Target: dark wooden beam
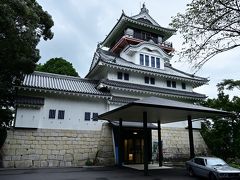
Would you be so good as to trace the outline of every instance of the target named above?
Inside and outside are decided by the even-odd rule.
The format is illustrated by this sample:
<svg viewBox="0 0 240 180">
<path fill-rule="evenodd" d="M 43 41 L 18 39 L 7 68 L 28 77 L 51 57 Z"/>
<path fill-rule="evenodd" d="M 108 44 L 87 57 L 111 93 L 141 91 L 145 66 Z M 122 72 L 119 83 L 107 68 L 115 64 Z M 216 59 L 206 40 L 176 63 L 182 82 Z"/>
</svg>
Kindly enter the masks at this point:
<svg viewBox="0 0 240 180">
<path fill-rule="evenodd" d="M 144 175 L 147 176 L 149 175 L 148 168 L 148 158 L 149 160 L 148 155 L 148 138 L 147 123 L 147 112 L 143 112 L 143 122 L 144 138 Z"/>
<path fill-rule="evenodd" d="M 162 146 L 161 131 L 161 125 L 160 120 L 157 121 L 158 127 L 158 156 L 159 160 L 158 158 L 159 162 L 159 166 L 160 168 L 163 164 L 163 155 Z"/>
<path fill-rule="evenodd" d="M 118 138 L 119 136 L 118 141 L 118 166 L 121 167 L 122 167 L 123 159 L 123 145 L 122 141 L 123 143 L 122 130 L 122 119 L 119 119 L 119 134 Z"/>
<path fill-rule="evenodd" d="M 190 158 L 191 158 L 195 157 L 194 148 L 193 132 L 192 125 L 192 118 L 190 115 L 187 117 L 188 121 L 188 126 L 189 138 L 190 152 Z"/>
</svg>

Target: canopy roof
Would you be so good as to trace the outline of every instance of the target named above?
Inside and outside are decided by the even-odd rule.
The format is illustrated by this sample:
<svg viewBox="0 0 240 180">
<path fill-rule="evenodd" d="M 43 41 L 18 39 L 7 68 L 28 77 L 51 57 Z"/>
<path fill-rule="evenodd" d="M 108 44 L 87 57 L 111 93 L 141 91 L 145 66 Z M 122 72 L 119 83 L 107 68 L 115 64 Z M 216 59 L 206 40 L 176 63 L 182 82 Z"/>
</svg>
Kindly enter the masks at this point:
<svg viewBox="0 0 240 180">
<path fill-rule="evenodd" d="M 223 116 L 231 113 L 228 112 L 214 109 L 192 104 L 172 100 L 161 98 L 153 97 L 149 97 L 141 100 L 138 100 L 128 104 L 107 112 L 100 115 L 99 114 L 99 118 L 111 121 L 115 121 L 121 119 L 124 121 L 142 122 L 143 118 L 143 112 L 147 112 L 148 116 L 148 123 L 156 123 L 159 119 L 163 125 L 163 123 L 167 123 L 181 121 L 186 120 L 189 115 L 192 119 L 205 118 L 216 116 Z"/>
</svg>

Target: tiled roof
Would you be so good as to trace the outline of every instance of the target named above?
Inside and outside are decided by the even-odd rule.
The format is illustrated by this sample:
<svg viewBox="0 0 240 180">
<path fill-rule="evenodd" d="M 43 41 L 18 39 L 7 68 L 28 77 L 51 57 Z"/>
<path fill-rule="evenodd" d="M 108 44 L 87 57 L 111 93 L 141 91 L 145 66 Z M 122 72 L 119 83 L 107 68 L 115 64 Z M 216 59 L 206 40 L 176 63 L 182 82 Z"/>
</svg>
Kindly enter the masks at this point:
<svg viewBox="0 0 240 180">
<path fill-rule="evenodd" d="M 139 90 L 141 91 L 145 91 L 164 94 L 169 95 L 174 95 L 187 97 L 194 98 L 206 98 L 206 96 L 205 95 L 193 92 L 183 91 L 171 89 L 163 88 L 152 86 L 142 85 L 130 83 L 123 82 L 117 81 L 108 80 L 104 80 L 100 82 L 102 83 L 101 84 L 112 87 L 121 88 L 137 91 Z"/>
<path fill-rule="evenodd" d="M 32 88 L 43 89 L 61 91 L 77 93 L 89 94 L 96 95 L 102 95 L 107 96 L 111 94 L 103 92 L 102 92 L 96 89 L 98 82 L 99 81 L 83 79 L 79 77 L 74 77 L 49 73 L 39 72 L 34 72 L 34 73 L 26 75 L 25 76 L 22 85 L 22 87 L 27 87 Z"/>
<path fill-rule="evenodd" d="M 190 74 L 186 73 L 176 69 L 170 66 L 165 66 L 164 70 L 156 68 L 149 67 L 136 64 L 133 63 L 125 60 L 123 58 L 119 57 L 108 51 L 102 50 L 103 49 L 99 50 L 99 54 L 103 62 L 120 67 L 133 68 L 131 69 L 141 70 L 153 73 L 158 73 L 159 75 L 168 77 L 177 78 L 193 81 L 196 81 L 200 83 L 200 84 L 204 84 L 209 81 L 207 80 L 209 79 L 200 77 Z"/>
<path fill-rule="evenodd" d="M 133 98 L 121 97 L 117 96 L 113 96 L 111 100 L 110 99 L 111 102 L 124 103 L 128 103 L 133 102 L 137 100 L 138 100 L 140 99 Z"/>
</svg>

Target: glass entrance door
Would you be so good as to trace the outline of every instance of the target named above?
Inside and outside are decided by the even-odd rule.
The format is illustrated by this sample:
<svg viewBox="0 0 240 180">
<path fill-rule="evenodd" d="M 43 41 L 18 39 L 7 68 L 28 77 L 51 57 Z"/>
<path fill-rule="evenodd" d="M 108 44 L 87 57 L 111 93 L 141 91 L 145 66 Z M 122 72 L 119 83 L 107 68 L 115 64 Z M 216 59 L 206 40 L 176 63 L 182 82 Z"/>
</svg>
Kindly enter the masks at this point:
<svg viewBox="0 0 240 180">
<path fill-rule="evenodd" d="M 142 138 L 132 137 L 134 138 L 129 138 L 124 140 L 124 162 L 127 164 L 139 164 L 143 163 L 143 150 L 144 142 Z"/>
</svg>

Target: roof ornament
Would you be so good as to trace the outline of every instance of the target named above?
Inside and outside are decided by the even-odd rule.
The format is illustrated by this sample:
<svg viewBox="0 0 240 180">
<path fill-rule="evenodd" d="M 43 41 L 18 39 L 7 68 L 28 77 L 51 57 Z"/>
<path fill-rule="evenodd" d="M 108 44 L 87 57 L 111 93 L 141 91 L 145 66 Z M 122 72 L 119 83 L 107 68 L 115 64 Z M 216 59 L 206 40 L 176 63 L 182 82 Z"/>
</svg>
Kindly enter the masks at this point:
<svg viewBox="0 0 240 180">
<path fill-rule="evenodd" d="M 149 13 L 149 10 L 146 8 L 145 1 L 142 6 L 140 14 L 141 13 Z"/>
<path fill-rule="evenodd" d="M 125 14 L 124 9 L 123 11 L 122 9 L 122 14 L 126 15 Z"/>
</svg>

